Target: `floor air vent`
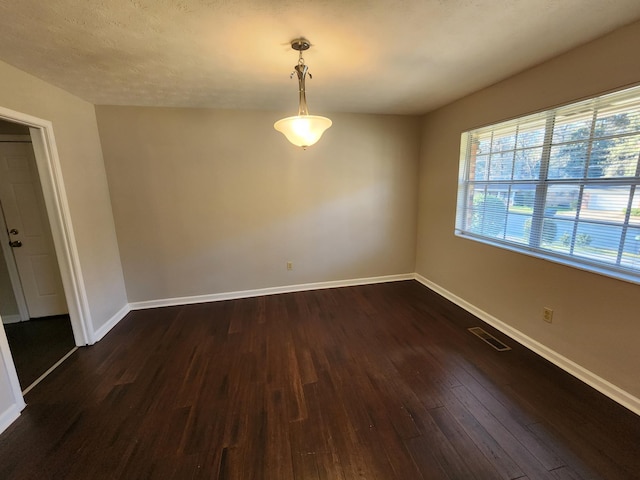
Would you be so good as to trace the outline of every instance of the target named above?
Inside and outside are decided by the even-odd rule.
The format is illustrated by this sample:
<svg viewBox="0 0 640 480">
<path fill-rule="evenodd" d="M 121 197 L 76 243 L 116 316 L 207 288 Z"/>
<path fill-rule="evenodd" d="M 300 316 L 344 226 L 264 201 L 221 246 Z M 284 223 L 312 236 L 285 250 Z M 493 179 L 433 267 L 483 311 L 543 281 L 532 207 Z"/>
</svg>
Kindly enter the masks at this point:
<svg viewBox="0 0 640 480">
<path fill-rule="evenodd" d="M 473 327 L 468 329 L 469 331 L 490 345 L 496 350 L 501 351 L 511 350 L 511 348 L 484 330 L 480 327 Z"/>
</svg>

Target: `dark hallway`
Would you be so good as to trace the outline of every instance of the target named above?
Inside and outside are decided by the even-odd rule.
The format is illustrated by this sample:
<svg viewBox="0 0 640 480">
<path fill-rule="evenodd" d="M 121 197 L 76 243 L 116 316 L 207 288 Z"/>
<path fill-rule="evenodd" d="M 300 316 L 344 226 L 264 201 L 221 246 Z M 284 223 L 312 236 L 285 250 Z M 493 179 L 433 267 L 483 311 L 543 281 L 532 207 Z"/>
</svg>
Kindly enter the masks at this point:
<svg viewBox="0 0 640 480">
<path fill-rule="evenodd" d="M 4 325 L 7 338 L 15 365 L 22 390 L 27 388 L 51 367 L 75 347 L 75 343 L 69 317 L 68 315 L 61 315 L 34 319 L 23 322 L 8 324 Z"/>
</svg>

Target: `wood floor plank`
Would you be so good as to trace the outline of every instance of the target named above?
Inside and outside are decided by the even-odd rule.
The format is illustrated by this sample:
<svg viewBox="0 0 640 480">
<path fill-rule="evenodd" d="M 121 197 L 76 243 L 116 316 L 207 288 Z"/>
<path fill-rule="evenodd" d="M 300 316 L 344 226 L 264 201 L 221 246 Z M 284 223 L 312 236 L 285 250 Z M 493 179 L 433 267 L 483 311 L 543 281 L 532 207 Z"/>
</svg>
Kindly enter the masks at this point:
<svg viewBox="0 0 640 480">
<path fill-rule="evenodd" d="M 469 411 L 452 392 L 447 397 L 445 403 L 446 407 L 458 424 L 460 424 L 466 433 L 472 440 L 475 445 L 483 454 L 500 474 L 499 478 L 506 479 L 513 479 L 520 478 L 525 476 L 521 467 L 514 461 L 496 438 L 488 431 L 483 426 L 471 411 Z"/>
<path fill-rule="evenodd" d="M 562 471 L 554 474 L 557 475 L 563 475 L 570 474 L 577 478 L 585 480 L 602 480 L 602 477 L 586 467 L 583 461 L 568 448 L 564 442 L 560 441 L 550 430 L 540 423 L 527 425 L 528 430 L 538 438 L 540 442 L 550 447 L 559 457 L 563 459 L 563 466 L 553 471 L 556 472 L 560 470 Z M 571 464 L 571 468 L 566 466 Z"/>
<path fill-rule="evenodd" d="M 423 455 L 427 452 L 434 457 L 447 477 L 453 479 L 462 478 L 475 479 L 477 478 L 474 472 L 475 467 L 470 468 L 452 445 L 449 440 L 439 427 L 431 415 L 431 410 L 423 417 L 425 422 L 424 435 L 407 440 L 407 442 L 410 446 L 415 460 L 419 453 Z"/>
<path fill-rule="evenodd" d="M 80 349 L 27 395 L 27 409 L 0 437 L 0 479 L 90 479 L 347 480 L 547 479 L 616 480 L 640 478 L 640 418 L 504 336 L 512 348 L 507 355 L 498 353 L 469 333 L 466 328 L 479 325 L 493 333 L 491 327 L 416 282 L 406 281 L 135 311 L 130 313 L 97 345 Z"/>
<path fill-rule="evenodd" d="M 265 408 L 266 412 L 265 455 L 265 468 L 271 478 L 276 478 L 284 480 L 294 480 L 293 471 L 291 445 L 289 441 L 289 423 L 291 415 L 287 410 L 286 393 L 280 389 L 269 389 L 266 394 L 266 404 Z"/>
<path fill-rule="evenodd" d="M 611 402 L 608 406 L 602 407 L 599 402 L 581 406 L 581 401 L 574 396 L 591 395 L 590 388 L 581 384 L 575 393 L 567 392 L 562 385 L 571 379 L 566 378 L 554 388 L 552 384 L 541 379 L 542 386 L 553 390 L 555 395 L 551 396 L 539 390 L 532 391 L 530 386 L 524 385 L 512 392 L 521 405 L 528 405 L 530 409 L 540 409 L 540 422 L 545 422 L 545 430 L 560 440 L 561 445 L 572 445 L 571 451 L 589 466 L 590 473 L 594 467 L 602 478 L 640 478 L 640 458 L 638 446 L 640 442 L 640 428 L 637 424 L 637 416 Z M 602 423 L 600 417 L 610 418 L 610 427 Z M 582 471 L 582 463 L 577 465 L 571 464 L 578 471 Z M 612 416 L 608 413 L 612 410 L 618 413 Z M 585 472 L 584 477 L 590 478 Z M 505 391 L 511 389 L 505 386 Z"/>
<path fill-rule="evenodd" d="M 443 434 L 462 458 L 462 460 L 473 473 L 473 476 L 479 480 L 493 480 L 501 478 L 499 473 L 466 433 L 462 427 L 449 412 L 446 407 L 441 407 L 428 411 Z"/>
<path fill-rule="evenodd" d="M 514 433 L 510 431 L 479 401 L 473 396 L 465 386 L 461 386 L 453 389 L 454 394 L 460 401 L 474 416 L 478 421 L 491 435 L 497 442 L 508 454 L 523 470 L 526 475 L 532 479 L 540 479 L 549 478 L 548 472 L 535 456 L 529 452 Z"/>
<path fill-rule="evenodd" d="M 463 369 L 456 372 L 456 377 L 462 381 L 468 391 L 533 455 L 549 471 L 562 467 L 564 463 L 552 450 L 548 448 L 526 428 L 526 424 L 530 423 L 528 418 L 517 418 L 514 414 L 514 408 L 508 408 L 503 404 L 472 376 L 467 374 Z"/>
<path fill-rule="evenodd" d="M 383 379 L 371 378 L 371 383 L 381 401 L 384 412 L 400 438 L 405 439 L 416 437 L 422 434 L 419 423 L 413 413 L 417 410 L 422 407 L 421 401 L 406 384 L 404 380 L 392 379 L 387 380 Z"/>
</svg>

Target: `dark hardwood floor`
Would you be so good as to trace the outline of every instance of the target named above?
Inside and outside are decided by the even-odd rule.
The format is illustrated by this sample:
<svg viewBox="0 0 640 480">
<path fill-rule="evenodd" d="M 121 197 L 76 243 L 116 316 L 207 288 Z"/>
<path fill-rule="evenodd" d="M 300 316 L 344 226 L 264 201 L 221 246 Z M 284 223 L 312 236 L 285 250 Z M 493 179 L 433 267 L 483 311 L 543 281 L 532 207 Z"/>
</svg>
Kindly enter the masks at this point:
<svg viewBox="0 0 640 480">
<path fill-rule="evenodd" d="M 28 321 L 4 325 L 5 330 L 22 389 L 24 390 L 75 347 L 75 342 L 68 314 L 44 318 L 32 319 Z"/>
<path fill-rule="evenodd" d="M 409 281 L 394 283 L 307 292 L 132 312 L 99 343 L 79 350 L 26 396 L 28 406 L 20 417 L 0 438 L 0 479 L 223 479 L 316 480 L 393 479 L 404 480 L 465 479 L 640 479 L 640 418 L 487 326 L 487 330 L 512 347 L 511 351 L 497 352 L 465 329 L 484 324 L 416 282 Z"/>
</svg>

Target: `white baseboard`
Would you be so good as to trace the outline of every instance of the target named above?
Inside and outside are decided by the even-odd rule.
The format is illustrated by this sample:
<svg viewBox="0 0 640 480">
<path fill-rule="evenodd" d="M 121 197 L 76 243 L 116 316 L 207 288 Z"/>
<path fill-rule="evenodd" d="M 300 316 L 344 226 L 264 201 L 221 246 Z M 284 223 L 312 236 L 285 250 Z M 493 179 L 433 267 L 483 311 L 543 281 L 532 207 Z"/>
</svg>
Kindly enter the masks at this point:
<svg viewBox="0 0 640 480">
<path fill-rule="evenodd" d="M 234 299 L 249 298 L 253 297 L 285 293 L 332 288 L 352 286 L 408 280 L 413 280 L 416 276 L 412 273 L 402 274 L 363 278 L 321 282 L 248 290 L 202 295 L 197 296 L 179 297 L 137 302 L 133 302 L 129 304 L 131 310 L 135 310 L 160 307 L 201 303 L 212 302 Z"/>
<path fill-rule="evenodd" d="M 19 314 L 14 314 L 12 315 L 2 315 L 2 323 L 5 324 L 10 324 L 17 323 L 21 321 L 21 318 Z"/>
<path fill-rule="evenodd" d="M 13 404 L 2 413 L 0 415 L 0 434 L 5 430 L 19 417 L 21 409 L 19 405 Z"/>
<path fill-rule="evenodd" d="M 129 313 L 131 309 L 129 303 L 123 307 L 106 322 L 106 323 L 93 333 L 90 344 L 93 344 L 99 341 L 121 320 Z"/>
<path fill-rule="evenodd" d="M 600 392 L 636 414 L 640 416 L 640 399 L 634 396 L 546 346 L 473 305 L 449 291 L 420 275 L 415 273 L 415 279 L 424 285 L 500 331 L 557 366 Z"/>
</svg>

